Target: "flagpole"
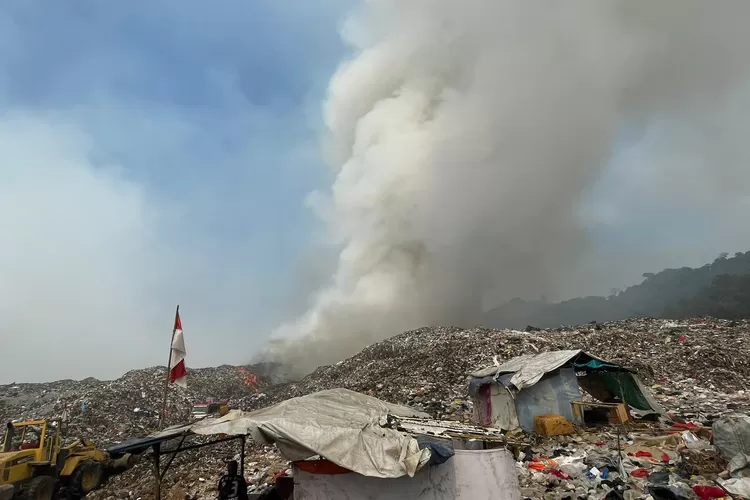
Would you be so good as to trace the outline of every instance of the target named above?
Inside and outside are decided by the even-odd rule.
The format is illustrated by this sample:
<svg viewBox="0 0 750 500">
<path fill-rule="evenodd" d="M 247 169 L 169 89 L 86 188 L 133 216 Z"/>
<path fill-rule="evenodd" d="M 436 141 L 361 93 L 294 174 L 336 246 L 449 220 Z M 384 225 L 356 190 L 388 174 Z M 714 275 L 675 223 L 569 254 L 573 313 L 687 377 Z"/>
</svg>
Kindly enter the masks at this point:
<svg viewBox="0 0 750 500">
<path fill-rule="evenodd" d="M 160 414 L 158 430 L 162 430 L 164 416 L 167 410 L 167 405 L 168 389 L 170 381 L 170 368 L 172 357 L 172 345 L 176 331 L 175 326 L 173 326 L 177 324 L 177 319 L 179 316 L 179 304 L 176 308 L 175 319 L 173 325 L 172 335 L 171 340 L 169 346 L 169 355 L 168 359 L 165 385 L 164 389 L 162 410 Z"/>
</svg>

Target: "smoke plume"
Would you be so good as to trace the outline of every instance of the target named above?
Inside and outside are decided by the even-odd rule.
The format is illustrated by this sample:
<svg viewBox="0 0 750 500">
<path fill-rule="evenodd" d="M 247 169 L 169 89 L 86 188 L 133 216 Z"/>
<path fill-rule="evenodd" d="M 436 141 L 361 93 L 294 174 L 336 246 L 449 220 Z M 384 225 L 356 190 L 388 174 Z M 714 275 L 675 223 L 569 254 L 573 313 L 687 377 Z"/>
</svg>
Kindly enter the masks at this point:
<svg viewBox="0 0 750 500">
<path fill-rule="evenodd" d="M 586 279 L 586 256 L 591 246 L 581 208 L 586 196 L 608 166 L 617 139 L 623 128 L 653 130 L 649 160 L 632 165 L 632 175 L 647 174 L 650 192 L 642 195 L 691 206 L 748 193 L 750 148 L 739 125 L 747 100 L 747 90 L 750 1 L 726 0 L 719 5 L 701 0 L 640 1 L 624 0 L 579 0 L 566 2 L 475 0 L 370 0 L 350 19 L 342 33 L 353 54 L 333 76 L 323 111 L 327 130 L 325 150 L 336 176 L 329 194 L 314 193 L 310 201 L 341 250 L 335 274 L 313 295 L 308 312 L 276 330 L 269 354 L 302 372 L 350 355 L 368 344 L 412 327 L 434 324 L 471 324 L 481 320 L 482 306 L 516 297 L 559 297 L 567 287 Z"/>
</svg>

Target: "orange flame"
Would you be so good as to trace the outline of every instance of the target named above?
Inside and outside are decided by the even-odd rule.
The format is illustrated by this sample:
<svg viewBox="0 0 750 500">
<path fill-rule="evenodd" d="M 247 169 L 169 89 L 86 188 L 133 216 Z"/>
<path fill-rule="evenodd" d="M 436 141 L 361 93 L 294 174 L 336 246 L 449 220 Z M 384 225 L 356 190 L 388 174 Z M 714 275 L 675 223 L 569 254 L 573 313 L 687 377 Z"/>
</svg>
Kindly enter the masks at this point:
<svg viewBox="0 0 750 500">
<path fill-rule="evenodd" d="M 257 376 L 244 368 L 240 366 L 239 371 L 244 383 L 251 389 L 255 392 L 259 392 L 259 384 L 258 386 Z"/>
</svg>

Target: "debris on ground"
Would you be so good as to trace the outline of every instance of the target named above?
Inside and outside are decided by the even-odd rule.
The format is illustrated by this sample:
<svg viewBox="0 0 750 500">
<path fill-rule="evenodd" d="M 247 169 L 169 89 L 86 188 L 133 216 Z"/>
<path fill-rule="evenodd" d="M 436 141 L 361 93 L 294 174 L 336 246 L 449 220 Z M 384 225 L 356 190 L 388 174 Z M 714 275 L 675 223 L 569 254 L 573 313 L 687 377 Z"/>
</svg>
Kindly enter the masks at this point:
<svg viewBox="0 0 750 500">
<path fill-rule="evenodd" d="M 716 421 L 750 414 L 750 322 L 700 318 L 682 321 L 637 318 L 607 323 L 525 331 L 427 326 L 369 346 L 350 358 L 319 369 L 297 382 L 276 383 L 265 368 L 227 366 L 188 371 L 188 389 L 171 388 L 167 424 L 188 422 L 193 404 L 199 401 L 228 401 L 230 408 L 251 411 L 294 397 L 339 387 L 354 390 L 393 403 L 406 405 L 446 421 L 469 422 L 474 408 L 468 393 L 467 375 L 482 367 L 521 355 L 564 349 L 579 349 L 634 370 L 670 417 L 656 422 L 631 421 L 624 425 L 587 429 L 576 428 L 573 434 L 545 437 L 533 434 L 508 437 L 523 445 L 516 455 L 519 475 L 527 498 L 710 498 L 722 488 L 741 493 L 749 481 L 738 457 L 733 473 L 729 467 L 735 456 L 727 457 L 711 442 Z M 102 446 L 156 431 L 166 373 L 164 367 L 132 371 L 115 381 L 82 380 L 0 386 L 0 414 L 5 420 L 65 416 L 69 438 L 84 437 Z M 164 498 L 215 498 L 215 485 L 228 460 L 238 454 L 237 444 L 224 443 L 178 456 L 165 478 Z M 89 498 L 153 499 L 150 465 L 146 462 L 113 479 Z M 263 487 L 288 466 L 275 448 L 247 443 L 246 475 L 256 490 Z"/>
</svg>

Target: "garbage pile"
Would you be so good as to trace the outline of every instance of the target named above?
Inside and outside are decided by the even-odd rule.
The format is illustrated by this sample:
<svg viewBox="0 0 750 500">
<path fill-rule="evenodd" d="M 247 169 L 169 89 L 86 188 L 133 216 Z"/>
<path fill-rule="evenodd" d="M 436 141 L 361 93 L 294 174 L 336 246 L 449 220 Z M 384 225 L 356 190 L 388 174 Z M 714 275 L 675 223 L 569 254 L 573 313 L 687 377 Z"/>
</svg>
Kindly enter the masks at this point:
<svg viewBox="0 0 750 500">
<path fill-rule="evenodd" d="M 582 349 L 594 355 L 635 370 L 674 421 L 689 426 L 676 428 L 666 421 L 623 429 L 618 449 L 616 433 L 609 428 L 554 438 L 519 436 L 514 440 L 525 445 L 517 457 L 521 481 L 528 498 L 582 498 L 647 498 L 648 493 L 658 500 L 662 486 L 673 492 L 665 498 L 698 498 L 684 495 L 695 486 L 718 487 L 712 479 L 739 482 L 734 475 L 719 476 L 733 459 L 711 449 L 708 432 L 723 417 L 750 413 L 748 378 L 750 374 L 750 322 L 700 319 L 677 322 L 644 318 L 545 330 L 528 326 L 526 331 L 447 327 L 419 328 L 367 347 L 358 354 L 331 366 L 322 367 L 301 380 L 293 383 L 276 383 L 263 367 L 222 367 L 188 371 L 188 389 L 170 388 L 167 425 L 187 422 L 192 404 L 198 401 L 228 400 L 230 408 L 253 410 L 293 397 L 338 387 L 352 389 L 393 403 L 407 405 L 442 419 L 468 421 L 474 408 L 467 391 L 467 376 L 478 368 L 525 354 L 564 349 Z M 166 373 L 164 367 L 132 371 L 115 381 L 86 380 L 0 386 L 0 415 L 6 420 L 65 415 L 70 438 L 85 437 L 102 446 L 151 433 L 156 429 Z M 169 498 L 214 498 L 214 487 L 224 468 L 224 462 L 238 454 L 237 443 L 226 443 L 178 455 L 165 478 L 164 489 Z M 104 488 L 90 494 L 89 498 L 153 499 L 150 464 L 142 462 L 133 469 L 110 480 Z M 246 475 L 256 490 L 262 488 L 287 465 L 275 449 L 247 443 Z M 612 463 L 622 452 L 624 460 Z"/>
<path fill-rule="evenodd" d="M 92 439 L 102 446 L 149 433 L 156 429 L 162 404 L 166 372 L 164 366 L 133 371 L 114 381 L 100 381 L 90 377 L 81 381 L 65 380 L 51 383 L 15 384 L 0 386 L 0 415 L 4 420 L 55 417 L 63 417 L 67 425 L 67 433 L 72 439 L 82 436 Z M 256 406 L 256 400 L 263 397 L 259 391 L 269 383 L 263 376 L 256 376 L 256 386 L 247 383 L 245 374 L 254 367 L 221 366 L 216 368 L 195 369 L 188 372 L 188 388 L 170 387 L 165 425 L 188 422 L 193 403 L 205 401 L 228 401 L 230 408 L 242 408 Z"/>
<path fill-rule="evenodd" d="M 390 402 L 409 405 L 445 419 L 468 419 L 473 406 L 467 395 L 466 376 L 477 368 L 492 365 L 494 357 L 501 362 L 520 355 L 563 349 L 581 349 L 634 370 L 655 392 L 664 406 L 691 418 L 706 420 L 737 411 L 750 411 L 750 403 L 745 390 L 750 391 L 747 381 L 750 376 L 750 322 L 709 319 L 695 319 L 681 322 L 644 318 L 545 330 L 529 327 L 524 331 L 500 330 L 480 328 L 430 327 L 410 331 L 367 347 L 358 354 L 334 365 L 322 367 L 298 382 L 270 387 L 265 390 L 265 404 L 336 387 L 342 387 L 369 394 Z"/>
<path fill-rule="evenodd" d="M 190 450 L 177 455 L 164 477 L 162 484 L 162 498 L 170 500 L 212 499 L 217 497 L 217 485 L 220 478 L 226 471 L 226 462 L 230 460 L 239 460 L 239 443 L 221 443 L 197 450 Z M 118 476 L 112 477 L 103 488 L 90 493 L 86 496 L 87 500 L 108 500 L 112 499 L 129 500 L 141 499 L 145 500 L 154 498 L 154 481 L 151 462 L 146 460 L 141 462 L 132 469 Z M 256 445 L 248 441 L 245 451 L 245 477 L 248 483 L 248 493 L 262 492 L 272 484 L 276 475 L 287 469 L 288 464 L 275 447 Z"/>
<path fill-rule="evenodd" d="M 67 442 L 83 437 L 103 448 L 133 438 L 147 435 L 157 430 L 166 375 L 164 366 L 131 371 L 115 381 L 101 381 L 91 378 L 79 381 L 66 380 L 49 383 L 17 383 L 0 386 L 0 415 L 4 421 L 59 417 L 65 420 L 64 435 Z M 165 426 L 189 422 L 192 407 L 196 402 L 227 401 L 230 408 L 245 409 L 258 406 L 258 400 L 264 397 L 260 392 L 272 382 L 262 366 L 221 366 L 216 368 L 188 369 L 188 388 L 170 387 Z M 212 491 L 225 468 L 225 461 L 238 454 L 237 443 L 228 443 L 182 454 L 176 458 L 165 478 L 165 491 L 185 489 L 191 495 L 205 498 L 204 491 Z M 150 461 L 143 460 L 131 470 L 110 479 L 102 489 L 89 494 L 86 498 L 151 498 L 154 492 Z M 263 488 L 277 470 L 285 466 L 276 449 L 247 444 L 248 477 L 255 478 L 258 488 Z"/>
<path fill-rule="evenodd" d="M 662 422 L 652 425 L 637 423 L 622 427 L 584 431 L 569 436 L 546 439 L 516 448 L 517 468 L 523 498 L 552 500 L 563 499 L 678 499 L 750 498 L 750 423 L 750 417 L 720 419 L 710 428 L 691 423 Z"/>
</svg>

